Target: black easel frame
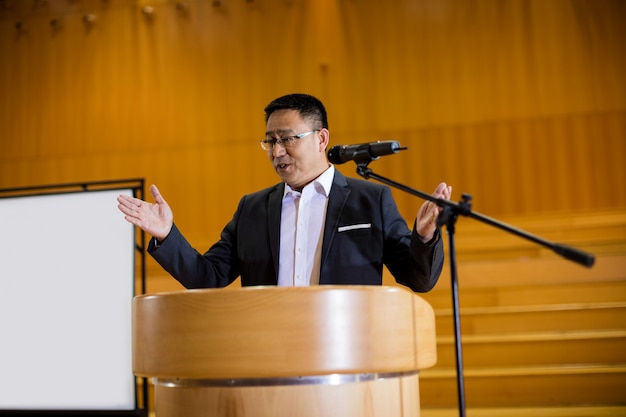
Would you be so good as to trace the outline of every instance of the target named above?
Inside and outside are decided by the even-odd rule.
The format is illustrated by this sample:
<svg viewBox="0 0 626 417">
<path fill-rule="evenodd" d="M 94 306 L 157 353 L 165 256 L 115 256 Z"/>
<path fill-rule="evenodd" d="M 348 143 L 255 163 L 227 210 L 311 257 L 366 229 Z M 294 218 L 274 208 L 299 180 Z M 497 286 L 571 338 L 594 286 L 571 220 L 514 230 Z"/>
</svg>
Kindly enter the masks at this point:
<svg viewBox="0 0 626 417">
<path fill-rule="evenodd" d="M 460 202 L 456 203 L 448 200 L 436 198 L 426 193 L 416 190 L 374 173 L 367 165 L 378 157 L 374 158 L 364 158 L 355 161 L 357 165 L 357 174 L 366 179 L 373 179 L 423 199 L 434 203 L 443 209 L 437 220 L 438 227 L 445 225 L 448 233 L 453 313 L 457 383 L 457 392 L 460 417 L 465 417 L 466 411 L 461 334 L 460 315 L 458 289 L 458 279 L 455 240 L 455 225 L 459 215 L 469 217 L 518 236 L 550 249 L 565 258 L 590 268 L 594 265 L 595 259 L 593 255 L 563 244 L 550 242 L 544 239 L 481 214 L 473 212 L 471 208 L 471 195 L 463 194 Z"/>
<path fill-rule="evenodd" d="M 132 190 L 133 196 L 144 200 L 145 182 L 143 178 L 132 179 L 71 183 L 24 187 L 0 189 L 0 199 L 27 196 L 38 196 L 100 191 L 110 191 L 118 189 Z M 19 417 L 44 417 L 53 416 L 84 417 L 147 417 L 149 413 L 148 402 L 149 394 L 147 378 L 142 378 L 141 397 L 141 408 L 137 384 L 135 384 L 135 409 L 131 410 L 0 410 L 0 417 L 14 416 Z M 133 294 L 146 294 L 146 241 L 145 232 L 135 226 L 135 248 L 140 266 L 140 289 L 137 288 L 136 279 L 132 283 Z"/>
</svg>

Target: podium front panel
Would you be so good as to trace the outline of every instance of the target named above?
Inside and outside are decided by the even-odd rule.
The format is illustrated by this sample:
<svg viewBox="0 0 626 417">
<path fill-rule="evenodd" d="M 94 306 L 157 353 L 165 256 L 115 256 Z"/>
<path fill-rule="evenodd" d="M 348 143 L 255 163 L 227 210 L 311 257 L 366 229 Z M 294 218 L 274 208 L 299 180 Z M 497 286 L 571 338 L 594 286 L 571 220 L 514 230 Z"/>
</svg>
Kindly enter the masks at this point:
<svg viewBox="0 0 626 417">
<path fill-rule="evenodd" d="M 434 365 L 436 356 L 434 312 L 428 303 L 413 293 L 399 287 L 347 286 L 318 286 L 302 288 L 256 287 L 236 289 L 196 290 L 138 296 L 133 300 L 133 369 L 136 375 L 154 378 L 157 417 L 199 416 L 238 417 L 292 416 L 307 417 L 326 415 L 388 417 L 419 417 L 419 370 Z"/>
</svg>

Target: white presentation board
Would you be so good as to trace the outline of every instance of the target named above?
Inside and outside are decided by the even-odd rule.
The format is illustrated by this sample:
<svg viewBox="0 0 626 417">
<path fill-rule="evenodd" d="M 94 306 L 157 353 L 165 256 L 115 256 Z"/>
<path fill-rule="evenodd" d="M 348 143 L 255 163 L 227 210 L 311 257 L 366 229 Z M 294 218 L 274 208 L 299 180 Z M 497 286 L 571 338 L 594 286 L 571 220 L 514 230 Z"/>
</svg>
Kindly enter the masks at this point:
<svg viewBox="0 0 626 417">
<path fill-rule="evenodd" d="M 117 208 L 116 197 L 120 194 L 132 195 L 132 189 L 77 192 L 62 194 L 0 198 L 0 410 L 135 410 L 135 381 L 132 373 L 131 312 L 134 278 L 134 230 Z"/>
</svg>

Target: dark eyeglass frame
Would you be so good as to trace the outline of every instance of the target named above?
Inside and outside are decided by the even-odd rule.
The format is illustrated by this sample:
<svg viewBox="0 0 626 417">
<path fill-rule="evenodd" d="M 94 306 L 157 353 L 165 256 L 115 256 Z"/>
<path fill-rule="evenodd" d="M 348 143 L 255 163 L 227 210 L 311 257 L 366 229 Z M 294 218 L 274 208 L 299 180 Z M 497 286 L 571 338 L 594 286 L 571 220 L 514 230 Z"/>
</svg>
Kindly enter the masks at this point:
<svg viewBox="0 0 626 417">
<path fill-rule="evenodd" d="M 301 139 L 312 134 L 321 130 L 322 129 L 316 129 L 309 131 L 298 134 L 275 139 L 265 139 L 260 142 L 261 148 L 266 151 L 270 151 L 274 149 L 277 145 L 281 145 L 286 148 L 294 146 Z"/>
</svg>

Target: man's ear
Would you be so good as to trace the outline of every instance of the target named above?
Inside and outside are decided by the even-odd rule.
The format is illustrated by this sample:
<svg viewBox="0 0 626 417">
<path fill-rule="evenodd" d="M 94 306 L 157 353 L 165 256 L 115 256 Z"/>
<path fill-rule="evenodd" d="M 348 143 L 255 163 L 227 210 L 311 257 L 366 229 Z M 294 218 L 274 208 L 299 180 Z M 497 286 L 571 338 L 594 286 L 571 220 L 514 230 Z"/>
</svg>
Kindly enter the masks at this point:
<svg viewBox="0 0 626 417">
<path fill-rule="evenodd" d="M 329 144 L 330 138 L 330 134 L 328 130 L 329 129 L 323 128 L 318 132 L 319 140 L 319 145 L 320 145 L 319 149 L 321 152 L 325 152 Z"/>
</svg>

